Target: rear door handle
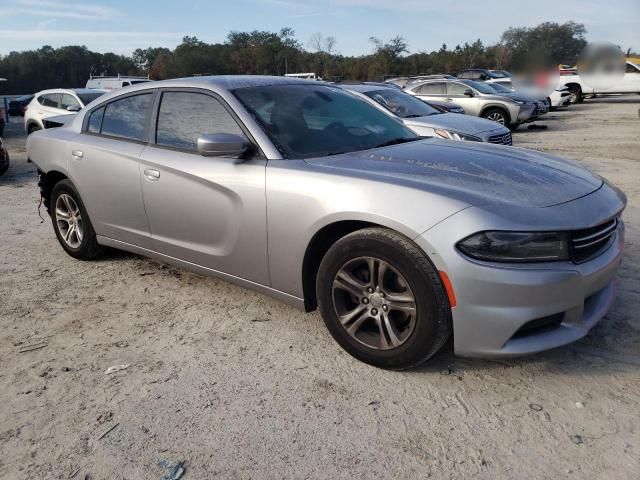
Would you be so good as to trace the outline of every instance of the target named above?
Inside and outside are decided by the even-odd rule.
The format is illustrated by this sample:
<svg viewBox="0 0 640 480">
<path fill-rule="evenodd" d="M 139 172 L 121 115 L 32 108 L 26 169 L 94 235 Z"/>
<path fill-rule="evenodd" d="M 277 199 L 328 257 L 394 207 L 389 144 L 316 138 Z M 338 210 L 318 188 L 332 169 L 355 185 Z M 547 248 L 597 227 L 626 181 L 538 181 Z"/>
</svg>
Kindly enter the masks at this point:
<svg viewBox="0 0 640 480">
<path fill-rule="evenodd" d="M 83 158 L 83 152 L 79 150 L 72 150 L 72 157 L 77 160 Z"/>
<path fill-rule="evenodd" d="M 160 176 L 160 171 L 159 171 L 155 169 L 147 168 L 145 169 L 144 170 L 144 174 L 146 178 L 150 181 L 155 181 L 159 180 Z"/>
</svg>

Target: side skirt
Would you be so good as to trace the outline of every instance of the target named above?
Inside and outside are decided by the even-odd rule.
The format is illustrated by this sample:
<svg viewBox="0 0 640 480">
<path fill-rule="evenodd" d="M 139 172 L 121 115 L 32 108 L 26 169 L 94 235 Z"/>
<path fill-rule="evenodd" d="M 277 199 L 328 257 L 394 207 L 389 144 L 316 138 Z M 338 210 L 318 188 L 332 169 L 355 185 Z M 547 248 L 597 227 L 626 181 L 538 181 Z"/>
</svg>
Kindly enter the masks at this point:
<svg viewBox="0 0 640 480">
<path fill-rule="evenodd" d="M 222 272 L 211 269 L 200 265 L 185 261 L 147 249 L 106 237 L 102 236 L 97 236 L 97 242 L 101 245 L 137 254 L 179 267 L 202 275 L 214 277 L 260 293 L 274 298 L 297 309 L 305 310 L 305 303 L 303 299 L 263 285 Z"/>
</svg>

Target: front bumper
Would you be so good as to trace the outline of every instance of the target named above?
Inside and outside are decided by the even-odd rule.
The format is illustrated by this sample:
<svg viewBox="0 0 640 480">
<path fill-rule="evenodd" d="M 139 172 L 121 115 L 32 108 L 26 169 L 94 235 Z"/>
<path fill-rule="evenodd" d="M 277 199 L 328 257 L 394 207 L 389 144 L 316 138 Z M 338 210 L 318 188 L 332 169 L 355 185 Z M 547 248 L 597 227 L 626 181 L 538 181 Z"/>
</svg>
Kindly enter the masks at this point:
<svg viewBox="0 0 640 480">
<path fill-rule="evenodd" d="M 531 119 L 532 119 L 536 106 L 533 104 L 529 104 L 525 105 L 520 105 L 519 110 L 517 116 L 517 123 L 523 123 Z"/>
<path fill-rule="evenodd" d="M 585 336 L 606 314 L 614 302 L 616 289 L 616 274 L 622 259 L 624 244 L 624 224 L 620 221 L 614 240 L 605 252 L 585 263 L 555 262 L 536 264 L 501 264 L 481 262 L 466 257 L 452 245 L 452 238 L 462 238 L 472 231 L 480 231 L 464 210 L 415 239 L 429 253 L 438 270 L 446 271 L 451 281 L 458 305 L 452 309 L 454 348 L 456 355 L 485 358 L 517 356 L 539 352 L 568 344 Z M 544 325 L 540 328 L 526 328 L 534 322 L 553 317 L 554 323 Z"/>
</svg>

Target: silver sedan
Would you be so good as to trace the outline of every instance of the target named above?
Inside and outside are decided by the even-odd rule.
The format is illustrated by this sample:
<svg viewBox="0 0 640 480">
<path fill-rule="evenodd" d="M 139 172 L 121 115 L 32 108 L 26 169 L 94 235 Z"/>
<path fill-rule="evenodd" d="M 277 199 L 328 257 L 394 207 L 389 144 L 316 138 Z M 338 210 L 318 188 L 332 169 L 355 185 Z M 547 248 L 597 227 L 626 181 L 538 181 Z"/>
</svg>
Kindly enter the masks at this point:
<svg viewBox="0 0 640 480">
<path fill-rule="evenodd" d="M 383 87 L 373 84 L 346 84 L 342 87 L 355 93 L 378 108 L 400 119 L 406 126 L 419 135 L 424 136 L 436 136 L 442 138 L 454 140 L 485 142 L 497 144 L 512 145 L 512 137 L 511 132 L 508 128 L 493 121 L 466 115 L 442 112 L 413 96 L 393 87 Z"/>
<path fill-rule="evenodd" d="M 130 251 L 258 290 L 304 310 L 319 309 L 332 336 L 354 357 L 380 367 L 397 369 L 414 366 L 434 355 L 453 333 L 456 354 L 486 357 L 521 355 L 560 346 L 585 336 L 612 306 L 625 231 L 621 215 L 627 201 L 623 193 L 577 164 L 528 150 L 468 142 L 420 138 L 399 121 L 343 89 L 320 83 L 276 77 L 201 77 L 134 86 L 108 94 L 87 106 L 66 126 L 37 132 L 28 138 L 28 156 L 39 168 L 41 193 L 63 250 L 82 261 L 98 257 L 106 246 Z"/>
</svg>

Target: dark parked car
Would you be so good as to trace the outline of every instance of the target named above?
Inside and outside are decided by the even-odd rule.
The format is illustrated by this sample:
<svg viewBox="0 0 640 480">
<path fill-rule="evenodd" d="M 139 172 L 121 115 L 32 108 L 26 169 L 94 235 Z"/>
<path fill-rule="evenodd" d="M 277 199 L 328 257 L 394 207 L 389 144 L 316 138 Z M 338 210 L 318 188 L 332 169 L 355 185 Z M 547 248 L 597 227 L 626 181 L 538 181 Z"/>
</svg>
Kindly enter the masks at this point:
<svg viewBox="0 0 640 480">
<path fill-rule="evenodd" d="M 23 117 L 27 107 L 33 98 L 33 95 L 23 95 L 25 96 L 18 97 L 14 99 L 9 102 L 9 107 L 8 111 L 10 116 L 21 116 Z"/>
<path fill-rule="evenodd" d="M 0 176 L 4 174 L 7 170 L 9 166 L 9 155 L 5 147 L 4 146 L 2 139 L 0 137 Z"/>
<path fill-rule="evenodd" d="M 497 74 L 490 70 L 486 69 L 465 69 L 456 76 L 461 79 L 466 79 L 479 81 L 483 81 L 488 80 L 494 78 L 502 78 L 506 75 L 502 74 Z"/>
</svg>

